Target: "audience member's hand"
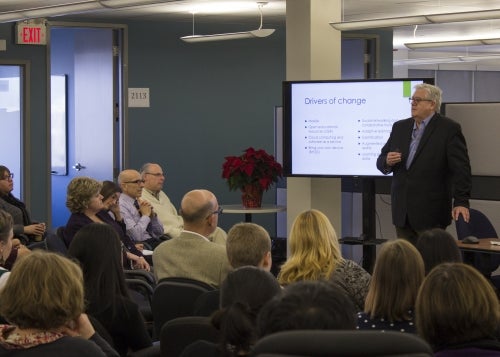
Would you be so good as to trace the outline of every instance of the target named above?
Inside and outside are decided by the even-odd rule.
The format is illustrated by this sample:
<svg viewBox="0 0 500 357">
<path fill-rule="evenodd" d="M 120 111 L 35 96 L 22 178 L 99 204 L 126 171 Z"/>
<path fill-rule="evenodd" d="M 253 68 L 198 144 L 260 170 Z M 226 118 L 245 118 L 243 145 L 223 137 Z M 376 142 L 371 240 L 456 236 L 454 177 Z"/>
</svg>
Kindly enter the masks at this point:
<svg viewBox="0 0 500 357">
<path fill-rule="evenodd" d="M 86 314 L 82 313 L 81 315 L 74 320 L 70 321 L 67 325 L 63 326 L 61 332 L 66 335 L 74 337 L 80 336 L 86 339 L 88 339 L 95 334 L 95 330 L 89 320 Z"/>
<path fill-rule="evenodd" d="M 27 225 L 29 226 L 24 226 L 24 232 L 25 234 L 34 235 L 42 235 L 45 233 L 46 227 L 44 223 L 36 223 L 38 224 Z"/>
<path fill-rule="evenodd" d="M 27 254 L 31 253 L 31 250 L 24 245 L 20 244 L 17 248 L 18 252 L 18 257 L 26 256 Z"/>
<path fill-rule="evenodd" d="M 135 244 L 135 246 L 139 251 L 143 251 L 144 249 L 144 244 L 140 243 L 136 243 L 138 244 Z"/>
<path fill-rule="evenodd" d="M 116 220 L 119 221 L 121 221 L 121 216 L 120 207 L 118 203 L 119 202 L 116 202 L 110 206 L 109 209 L 113 214 L 114 215 Z"/>
<path fill-rule="evenodd" d="M 13 238 L 12 241 L 12 247 L 13 249 L 19 247 L 21 244 L 20 240 L 17 238 Z"/>
<path fill-rule="evenodd" d="M 134 262 L 134 268 L 137 269 L 142 269 L 148 271 L 150 271 L 150 267 L 148 262 L 143 258 L 145 257 L 139 257 L 139 259 L 135 261 Z"/>
<path fill-rule="evenodd" d="M 152 211 L 152 207 L 150 203 L 147 201 L 142 199 L 138 199 L 139 205 L 139 209 L 140 213 L 144 216 L 151 216 Z"/>
</svg>

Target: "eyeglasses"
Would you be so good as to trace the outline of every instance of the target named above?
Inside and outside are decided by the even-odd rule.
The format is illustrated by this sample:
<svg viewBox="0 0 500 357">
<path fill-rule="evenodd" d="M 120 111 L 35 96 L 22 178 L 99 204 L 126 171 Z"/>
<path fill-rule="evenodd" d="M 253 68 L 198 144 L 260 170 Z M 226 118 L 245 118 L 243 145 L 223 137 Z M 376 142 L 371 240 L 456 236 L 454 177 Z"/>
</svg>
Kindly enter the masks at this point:
<svg viewBox="0 0 500 357">
<path fill-rule="evenodd" d="M 162 177 L 165 175 L 162 173 L 153 173 L 145 172 L 145 174 L 147 174 L 157 177 Z"/>
<path fill-rule="evenodd" d="M 146 181 L 142 179 L 136 179 L 138 180 L 129 181 L 123 182 L 127 184 L 129 183 L 138 184 L 143 183 Z"/>
<path fill-rule="evenodd" d="M 14 173 L 11 173 L 4 175 L 4 177 L 0 179 L 2 180 L 6 180 L 8 181 L 13 179 L 14 177 Z"/>
<path fill-rule="evenodd" d="M 411 97 L 409 98 L 408 98 L 410 103 L 411 103 L 415 102 L 414 103 L 418 104 L 423 101 L 427 101 L 432 102 L 434 101 L 431 99 L 422 98 L 416 97 Z"/>
<path fill-rule="evenodd" d="M 207 219 L 211 216 L 215 214 L 222 214 L 223 212 L 223 207 L 219 206 L 220 207 L 216 210 L 212 212 L 211 213 L 210 215 L 206 217 Z"/>
</svg>

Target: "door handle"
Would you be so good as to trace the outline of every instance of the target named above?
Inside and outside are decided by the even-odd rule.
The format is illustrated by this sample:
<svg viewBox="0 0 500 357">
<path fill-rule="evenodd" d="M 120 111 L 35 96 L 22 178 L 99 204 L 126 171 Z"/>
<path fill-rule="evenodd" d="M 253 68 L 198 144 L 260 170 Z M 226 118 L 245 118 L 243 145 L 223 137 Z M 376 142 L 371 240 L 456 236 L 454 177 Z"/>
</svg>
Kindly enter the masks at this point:
<svg viewBox="0 0 500 357">
<path fill-rule="evenodd" d="M 86 168 L 87 167 L 83 166 L 79 163 L 78 163 L 72 167 L 74 168 L 74 169 L 78 171 L 79 171 Z"/>
</svg>

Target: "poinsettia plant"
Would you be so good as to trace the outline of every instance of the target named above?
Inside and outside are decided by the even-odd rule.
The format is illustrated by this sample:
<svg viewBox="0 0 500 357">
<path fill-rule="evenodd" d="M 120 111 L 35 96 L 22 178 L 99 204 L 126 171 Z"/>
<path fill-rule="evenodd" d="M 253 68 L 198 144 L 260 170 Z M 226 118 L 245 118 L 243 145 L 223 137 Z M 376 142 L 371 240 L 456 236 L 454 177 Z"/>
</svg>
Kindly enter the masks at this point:
<svg viewBox="0 0 500 357">
<path fill-rule="evenodd" d="M 222 177 L 227 180 L 230 190 L 235 190 L 242 189 L 248 185 L 259 185 L 264 190 L 268 190 L 272 184 L 278 181 L 282 176 L 282 166 L 276 161 L 274 157 L 262 149 L 256 150 L 252 147 L 245 149 L 243 154 L 239 156 L 226 156 L 222 168 L 223 168 Z"/>
</svg>

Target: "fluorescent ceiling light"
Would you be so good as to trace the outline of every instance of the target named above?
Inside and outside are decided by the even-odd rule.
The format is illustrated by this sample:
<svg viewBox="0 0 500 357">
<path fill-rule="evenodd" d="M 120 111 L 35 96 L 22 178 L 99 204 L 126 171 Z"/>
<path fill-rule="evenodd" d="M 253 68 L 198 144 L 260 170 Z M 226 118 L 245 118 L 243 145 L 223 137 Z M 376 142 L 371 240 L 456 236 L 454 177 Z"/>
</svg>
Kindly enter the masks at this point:
<svg viewBox="0 0 500 357">
<path fill-rule="evenodd" d="M 239 39 L 252 38 L 259 38 L 266 37 L 272 34 L 276 30 L 272 29 L 257 29 L 257 30 L 241 32 L 204 35 L 197 35 L 185 36 L 181 37 L 182 40 L 189 43 L 204 42 L 218 41 Z"/>
<path fill-rule="evenodd" d="M 274 29 L 262 29 L 263 22 L 263 18 L 262 7 L 268 3 L 266 2 L 258 2 L 258 7 L 260 14 L 260 26 L 258 29 L 249 31 L 228 33 L 213 34 L 203 35 L 194 35 L 194 12 L 193 15 L 193 35 L 185 36 L 181 37 L 180 39 L 188 43 L 207 42 L 230 40 L 252 38 L 263 38 L 269 36 L 276 31 Z"/>
<path fill-rule="evenodd" d="M 500 45 L 500 38 L 494 38 L 482 39 L 478 39 L 459 40 L 443 41 L 417 42 L 412 42 L 404 43 L 405 46 L 410 49 L 422 49 L 426 48 L 449 47 L 458 47 L 456 46 L 464 47 L 471 46 L 494 45 Z"/>
<path fill-rule="evenodd" d="M 500 55 L 478 55 L 476 56 L 458 56 L 442 57 L 422 58 L 402 59 L 394 60 L 392 65 L 397 66 L 428 65 L 436 64 L 455 63 L 469 63 L 482 61 L 495 60 L 500 60 Z"/>
<path fill-rule="evenodd" d="M 385 18 L 356 21 L 338 22 L 331 22 L 330 25 L 334 28 L 341 31 L 348 31 L 374 28 L 393 27 L 440 23 L 461 22 L 496 19 L 500 18 L 500 9 L 495 10 L 477 11 L 452 13 L 432 14 L 416 16 Z"/>
</svg>

